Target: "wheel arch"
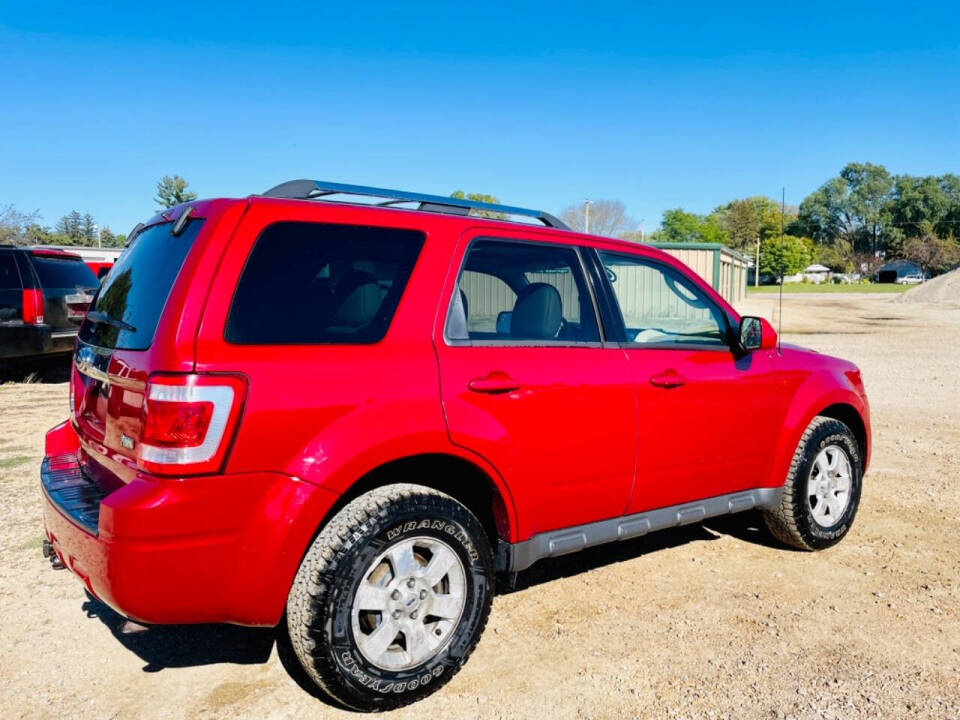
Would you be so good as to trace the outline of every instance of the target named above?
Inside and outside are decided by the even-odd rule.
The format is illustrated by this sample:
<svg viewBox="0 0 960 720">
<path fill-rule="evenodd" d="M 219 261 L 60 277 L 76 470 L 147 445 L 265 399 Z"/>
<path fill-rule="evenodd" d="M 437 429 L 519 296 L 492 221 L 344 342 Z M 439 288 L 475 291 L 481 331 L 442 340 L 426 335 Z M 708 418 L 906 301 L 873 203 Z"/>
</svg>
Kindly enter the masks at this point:
<svg viewBox="0 0 960 720">
<path fill-rule="evenodd" d="M 492 470 L 485 469 L 478 463 L 459 455 L 445 452 L 427 452 L 389 460 L 366 472 L 348 487 L 327 514 L 324 524 L 349 502 L 372 489 L 399 482 L 419 484 L 449 495 L 472 511 L 481 523 L 488 535 L 492 546 L 496 548 L 498 539 L 511 540 L 516 536 L 515 510 L 509 494 L 491 474 Z"/>
<path fill-rule="evenodd" d="M 869 455 L 869 439 L 865 423 L 861 414 L 852 404 L 840 402 L 828 406 L 819 411 L 815 415 L 832 418 L 845 424 L 853 433 L 857 442 L 860 456 L 861 473 L 865 472 Z"/>
</svg>

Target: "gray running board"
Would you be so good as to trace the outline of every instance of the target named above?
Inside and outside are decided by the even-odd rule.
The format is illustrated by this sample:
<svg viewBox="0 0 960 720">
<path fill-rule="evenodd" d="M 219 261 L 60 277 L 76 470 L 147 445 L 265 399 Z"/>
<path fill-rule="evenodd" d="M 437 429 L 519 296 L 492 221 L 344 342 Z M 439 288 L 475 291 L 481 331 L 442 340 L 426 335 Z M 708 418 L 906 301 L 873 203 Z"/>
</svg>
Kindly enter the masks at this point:
<svg viewBox="0 0 960 720">
<path fill-rule="evenodd" d="M 779 505 L 783 488 L 760 488 L 652 510 L 645 512 L 537 534 L 525 541 L 513 544 L 501 542 L 498 565 L 508 572 L 517 572 L 527 569 L 538 560 L 563 555 L 605 543 L 639 537 L 653 531 L 695 523 L 708 518 L 759 508 L 773 509 Z"/>
</svg>

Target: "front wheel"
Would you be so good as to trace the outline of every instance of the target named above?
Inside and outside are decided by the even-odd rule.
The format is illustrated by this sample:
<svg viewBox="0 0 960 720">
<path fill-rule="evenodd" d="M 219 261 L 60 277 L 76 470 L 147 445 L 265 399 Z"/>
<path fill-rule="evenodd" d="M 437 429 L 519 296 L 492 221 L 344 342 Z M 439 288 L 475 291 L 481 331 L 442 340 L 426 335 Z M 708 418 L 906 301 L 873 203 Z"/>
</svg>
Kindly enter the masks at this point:
<svg viewBox="0 0 960 720">
<path fill-rule="evenodd" d="M 857 513 L 862 488 L 862 465 L 858 442 L 847 425 L 832 418 L 817 416 L 806 429 L 795 452 L 788 474 L 779 506 L 775 509 L 764 512 L 767 527 L 776 538 L 789 545 L 803 550 L 821 550 L 836 544 L 847 534 Z"/>
<path fill-rule="evenodd" d="M 459 670 L 475 646 L 486 623 L 492 600 L 493 555 L 481 524 L 469 510 L 449 496 L 421 485 L 397 484 L 374 489 L 350 502 L 325 526 L 304 557 L 287 602 L 287 624 L 292 646 L 306 673 L 319 689 L 346 706 L 369 711 L 392 709 L 420 699 L 440 688 Z"/>
</svg>

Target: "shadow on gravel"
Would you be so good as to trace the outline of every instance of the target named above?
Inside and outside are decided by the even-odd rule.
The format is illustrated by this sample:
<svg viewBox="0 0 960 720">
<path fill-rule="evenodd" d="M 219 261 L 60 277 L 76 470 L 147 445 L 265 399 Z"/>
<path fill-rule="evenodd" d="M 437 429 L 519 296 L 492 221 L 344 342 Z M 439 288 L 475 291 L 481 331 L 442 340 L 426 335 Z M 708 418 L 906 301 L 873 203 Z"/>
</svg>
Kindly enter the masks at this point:
<svg viewBox="0 0 960 720">
<path fill-rule="evenodd" d="M 301 667 L 285 631 L 285 621 L 275 628 L 250 628 L 221 624 L 154 626 L 139 632 L 129 632 L 126 619 L 89 594 L 82 607 L 88 618 L 95 618 L 107 627 L 119 643 L 144 661 L 143 672 L 157 672 L 169 668 L 181 668 L 223 663 L 242 664 L 266 664 L 276 644 L 278 658 L 289 676 L 305 691 L 329 705 L 346 709 L 318 691 Z M 637 558 L 647 554 L 697 541 L 713 541 L 727 534 L 745 541 L 786 550 L 767 533 L 760 512 L 752 511 L 658 532 L 642 538 L 599 546 L 558 558 L 543 560 L 518 576 L 515 589 L 500 582 L 497 593 L 507 594 L 611 564 Z"/>
<path fill-rule="evenodd" d="M 565 577 L 577 575 L 594 569 L 640 557 L 647 554 L 697 541 L 712 541 L 726 535 L 745 541 L 785 551 L 791 551 L 769 534 L 759 511 L 750 511 L 732 515 L 722 516 L 686 526 L 659 531 L 640 538 L 598 546 L 564 556 L 539 561 L 530 569 L 519 574 L 514 588 L 510 588 L 507 583 L 499 583 L 498 594 L 508 594 Z"/>
<path fill-rule="evenodd" d="M 349 709 L 319 691 L 306 674 L 297 658 L 285 629 L 285 619 L 276 628 L 254 628 L 220 624 L 152 626 L 139 632 L 123 632 L 128 620 L 88 593 L 82 608 L 89 618 L 96 618 L 107 627 L 118 642 L 145 662 L 144 672 L 157 672 L 170 668 L 182 668 L 224 663 L 239 664 L 262 664 L 268 661 L 275 643 L 279 661 L 292 679 L 306 692 L 334 708 Z"/>
<path fill-rule="evenodd" d="M 155 672 L 169 668 L 180 668 L 222 663 L 245 664 L 265 663 L 269 659 L 275 640 L 275 630 L 271 628 L 250 628 L 221 624 L 154 626 L 142 632 L 127 633 L 123 632 L 126 619 L 89 594 L 82 607 L 88 617 L 100 620 L 121 644 L 145 662 L 144 672 Z"/>
<path fill-rule="evenodd" d="M 69 381 L 71 366 L 72 356 L 66 355 L 50 358 L 44 358 L 27 361 L 12 361 L 0 362 L 0 383 L 64 383 Z"/>
</svg>

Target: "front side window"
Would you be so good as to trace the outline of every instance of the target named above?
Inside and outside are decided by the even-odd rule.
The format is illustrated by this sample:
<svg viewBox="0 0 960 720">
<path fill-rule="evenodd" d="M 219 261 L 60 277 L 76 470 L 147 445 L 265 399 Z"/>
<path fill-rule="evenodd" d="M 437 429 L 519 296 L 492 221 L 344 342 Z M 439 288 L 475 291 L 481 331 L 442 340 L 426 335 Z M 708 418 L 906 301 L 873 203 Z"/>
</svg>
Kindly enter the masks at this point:
<svg viewBox="0 0 960 720">
<path fill-rule="evenodd" d="M 579 258 L 573 249 L 542 244 L 488 240 L 480 240 L 470 246 L 459 282 L 459 294 L 452 306 L 446 334 L 452 339 L 495 342 L 528 341 L 567 344 L 572 343 L 599 342 L 600 338 L 592 301 L 581 271 Z"/>
<path fill-rule="evenodd" d="M 239 344 L 368 344 L 377 342 L 385 336 L 425 239 L 421 231 L 377 227 L 298 222 L 280 222 L 267 227 L 257 239 L 240 277 L 227 320 L 225 337 L 228 342 Z"/>
<path fill-rule="evenodd" d="M 638 257 L 600 252 L 600 258 L 623 317 L 627 342 L 642 345 L 667 345 L 727 346 L 728 325 L 724 313 L 711 302 L 694 284 L 673 269 Z"/>
</svg>

